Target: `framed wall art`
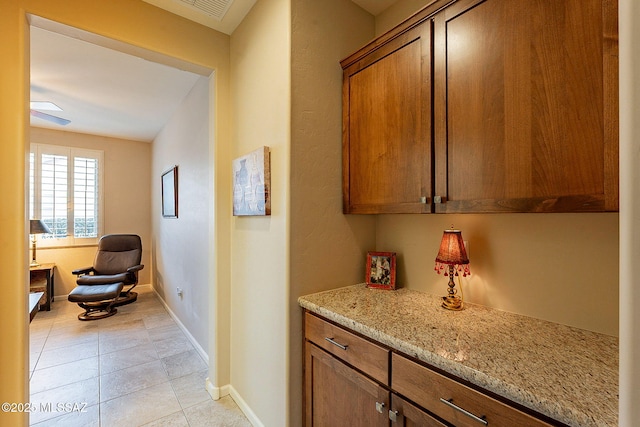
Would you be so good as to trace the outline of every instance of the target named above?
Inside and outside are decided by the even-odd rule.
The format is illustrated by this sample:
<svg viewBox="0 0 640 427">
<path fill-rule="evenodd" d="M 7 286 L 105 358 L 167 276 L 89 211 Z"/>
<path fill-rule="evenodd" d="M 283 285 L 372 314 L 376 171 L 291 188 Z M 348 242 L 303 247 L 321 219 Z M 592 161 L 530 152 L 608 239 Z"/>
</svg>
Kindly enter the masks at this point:
<svg viewBox="0 0 640 427">
<path fill-rule="evenodd" d="M 162 216 L 166 218 L 178 218 L 178 166 L 174 166 L 174 167 L 163 173 L 161 177 L 162 208 Z"/>
<path fill-rule="evenodd" d="M 396 252 L 367 252 L 366 275 L 366 285 L 371 288 L 386 289 L 392 290 L 396 288 Z"/>
<path fill-rule="evenodd" d="M 270 197 L 270 154 L 269 147 L 265 146 L 233 160 L 233 216 L 266 216 L 271 214 Z"/>
</svg>

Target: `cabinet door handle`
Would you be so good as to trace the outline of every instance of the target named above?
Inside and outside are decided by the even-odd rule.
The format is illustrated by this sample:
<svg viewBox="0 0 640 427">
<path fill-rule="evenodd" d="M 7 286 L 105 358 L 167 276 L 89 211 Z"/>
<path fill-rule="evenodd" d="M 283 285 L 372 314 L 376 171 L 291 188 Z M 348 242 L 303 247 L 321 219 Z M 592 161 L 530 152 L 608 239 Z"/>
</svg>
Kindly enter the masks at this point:
<svg viewBox="0 0 640 427">
<path fill-rule="evenodd" d="M 343 345 L 335 341 L 334 340 L 333 338 L 325 337 L 325 340 L 338 347 L 341 349 L 346 351 L 348 347 L 348 345 Z"/>
<path fill-rule="evenodd" d="M 390 421 L 395 423 L 398 419 L 399 413 L 397 410 L 389 410 L 389 417 Z"/>
<path fill-rule="evenodd" d="M 488 421 L 487 421 L 485 416 L 479 417 L 472 413 L 468 411 L 453 403 L 453 399 L 449 399 L 447 400 L 443 398 L 439 398 L 441 402 L 456 410 L 486 426 L 488 425 Z"/>
<path fill-rule="evenodd" d="M 375 403 L 377 412 L 381 413 L 381 415 L 384 411 L 385 403 L 381 402 L 377 402 Z"/>
</svg>

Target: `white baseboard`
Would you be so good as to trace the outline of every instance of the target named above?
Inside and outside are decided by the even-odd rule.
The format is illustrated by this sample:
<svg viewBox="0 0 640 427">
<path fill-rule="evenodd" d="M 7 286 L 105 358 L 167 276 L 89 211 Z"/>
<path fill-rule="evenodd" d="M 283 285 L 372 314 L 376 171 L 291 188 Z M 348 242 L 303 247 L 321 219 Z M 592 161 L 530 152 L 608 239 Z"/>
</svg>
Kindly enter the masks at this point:
<svg viewBox="0 0 640 427">
<path fill-rule="evenodd" d="M 231 397 L 254 427 L 264 427 L 264 425 L 236 390 L 229 384 L 221 387 L 217 387 L 212 384 L 208 377 L 205 382 L 205 386 L 208 393 L 209 393 L 213 400 L 218 400 L 225 396 L 230 395 Z M 164 301 L 155 290 L 152 288 L 165 308 L 166 308 L 170 315 L 186 335 L 187 337 L 207 364 L 209 364 L 209 359 L 208 355 L 201 347 Z"/>
<path fill-rule="evenodd" d="M 206 389 L 212 398 L 214 400 L 218 400 L 223 397 L 230 394 L 230 385 L 226 385 L 221 387 L 217 387 L 213 385 L 207 376 L 205 383 Z"/>
<path fill-rule="evenodd" d="M 251 424 L 255 427 L 264 427 L 264 425 L 251 409 L 248 405 L 235 389 L 230 385 L 228 385 L 229 391 L 232 398 L 247 418 Z"/>
<path fill-rule="evenodd" d="M 264 427 L 264 425 L 255 414 L 235 389 L 230 385 L 226 385 L 222 387 L 216 387 L 211 383 L 209 377 L 206 380 L 206 388 L 213 400 L 217 400 L 229 394 L 231 397 L 243 413 L 254 427 Z"/>
<path fill-rule="evenodd" d="M 208 354 L 200 345 L 178 318 L 173 312 L 170 308 L 153 287 L 151 288 L 167 311 L 179 327 L 185 334 L 187 338 L 191 343 L 200 356 L 201 356 L 207 365 L 209 364 L 209 358 Z"/>
</svg>

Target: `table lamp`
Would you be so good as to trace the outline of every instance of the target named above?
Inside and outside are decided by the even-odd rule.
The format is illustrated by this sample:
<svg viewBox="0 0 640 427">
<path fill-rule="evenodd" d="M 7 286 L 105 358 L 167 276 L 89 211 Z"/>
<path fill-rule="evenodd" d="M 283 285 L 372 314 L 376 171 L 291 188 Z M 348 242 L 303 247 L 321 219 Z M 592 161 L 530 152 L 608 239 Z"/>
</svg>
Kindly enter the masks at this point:
<svg viewBox="0 0 640 427">
<path fill-rule="evenodd" d="M 40 265 L 36 260 L 36 235 L 39 234 L 52 233 L 48 227 L 42 220 L 38 219 L 30 219 L 30 233 L 32 237 L 32 260 L 29 267 L 36 267 Z"/>
<path fill-rule="evenodd" d="M 454 276 L 458 276 L 461 271 L 464 278 L 470 274 L 469 265 L 469 261 L 464 244 L 463 238 L 460 230 L 449 229 L 451 230 L 445 230 L 441 242 L 438 254 L 435 260 L 435 271 L 439 274 L 444 270 L 444 275 L 449 276 L 448 291 L 448 295 L 443 297 L 442 307 L 451 310 L 463 310 L 463 301 L 461 297 L 457 295 L 457 291 L 455 288 Z"/>
</svg>

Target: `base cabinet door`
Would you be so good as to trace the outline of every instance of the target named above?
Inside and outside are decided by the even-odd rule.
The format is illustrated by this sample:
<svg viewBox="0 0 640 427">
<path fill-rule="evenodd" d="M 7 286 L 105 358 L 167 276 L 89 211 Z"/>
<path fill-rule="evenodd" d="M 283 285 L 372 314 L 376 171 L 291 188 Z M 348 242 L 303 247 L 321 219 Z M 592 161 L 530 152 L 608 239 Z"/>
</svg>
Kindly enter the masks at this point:
<svg viewBox="0 0 640 427">
<path fill-rule="evenodd" d="M 389 392 L 375 382 L 309 342 L 305 342 L 305 349 L 305 418 L 305 426 L 310 427 L 385 427 L 389 425 Z"/>
<path fill-rule="evenodd" d="M 446 427 L 446 425 L 431 416 L 426 412 L 419 408 L 413 405 L 396 394 L 392 394 L 391 403 L 391 408 L 389 412 L 389 418 L 391 421 L 391 427 Z"/>
</svg>

